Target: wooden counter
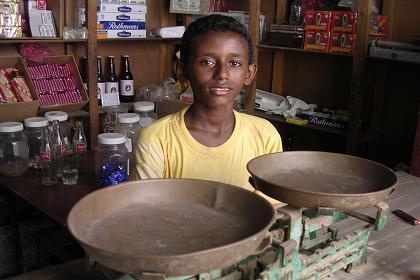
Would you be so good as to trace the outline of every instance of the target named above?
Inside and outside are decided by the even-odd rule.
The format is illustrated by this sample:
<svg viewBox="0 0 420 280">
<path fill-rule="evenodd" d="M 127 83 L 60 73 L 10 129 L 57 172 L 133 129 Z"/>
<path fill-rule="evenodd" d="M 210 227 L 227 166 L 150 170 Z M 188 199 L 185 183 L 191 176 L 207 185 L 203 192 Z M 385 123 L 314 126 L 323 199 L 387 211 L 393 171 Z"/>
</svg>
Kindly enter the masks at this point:
<svg viewBox="0 0 420 280">
<path fill-rule="evenodd" d="M 79 179 L 77 184 L 73 185 L 65 185 L 60 182 L 58 184 L 51 186 L 45 186 L 41 184 L 41 171 L 39 170 L 29 169 L 24 175 L 17 177 L 8 177 L 0 176 L 0 187 L 2 187 L 17 197 L 22 199 L 41 211 L 65 227 L 67 216 L 74 204 L 84 196 L 97 189 L 93 168 L 93 154 L 90 153 L 89 172 L 85 173 L 79 173 Z"/>
<path fill-rule="evenodd" d="M 336 272 L 330 279 L 420 279 L 420 226 L 412 226 L 393 214 L 392 213 L 383 231 L 373 231 L 369 240 L 367 265 L 350 274 L 340 271 Z M 67 214 L 76 201 L 86 194 L 94 190 L 94 177 L 88 174 L 82 175 L 78 185 L 72 186 L 59 185 L 52 187 L 45 187 L 36 182 L 36 174 L 29 172 L 25 178 L 0 178 L 0 182 L 8 189 L 12 191 L 57 221 L 64 225 Z M 395 193 L 386 201 L 389 205 L 391 210 L 401 209 L 416 217 L 420 217 L 420 179 L 403 172 L 398 172 L 399 184 Z M 10 279 L 16 280 L 31 279 L 35 280 L 58 279 L 105 279 L 99 273 L 89 272 L 85 269 L 84 260 L 78 260 L 42 270 L 31 272 Z M 343 221 L 345 231 L 350 232 L 364 224 L 360 220 L 350 218 Z M 367 209 L 361 212 L 372 214 L 373 209 Z"/>
</svg>

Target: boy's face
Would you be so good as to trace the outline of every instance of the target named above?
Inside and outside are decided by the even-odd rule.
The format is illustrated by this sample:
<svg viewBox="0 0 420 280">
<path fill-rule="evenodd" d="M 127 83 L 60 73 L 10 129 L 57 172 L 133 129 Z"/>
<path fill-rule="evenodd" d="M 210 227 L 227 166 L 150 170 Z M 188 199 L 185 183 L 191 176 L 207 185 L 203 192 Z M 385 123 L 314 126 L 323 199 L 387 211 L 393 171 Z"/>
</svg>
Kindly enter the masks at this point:
<svg viewBox="0 0 420 280">
<path fill-rule="evenodd" d="M 256 64 L 248 65 L 248 44 L 240 35 L 230 32 L 209 32 L 209 33 L 198 36 L 191 42 L 192 46 L 188 64 L 183 74 L 189 79 L 194 95 L 195 102 L 199 102 L 208 107 L 232 107 L 236 97 L 240 92 L 244 84 L 249 85 L 254 77 L 257 69 Z"/>
</svg>

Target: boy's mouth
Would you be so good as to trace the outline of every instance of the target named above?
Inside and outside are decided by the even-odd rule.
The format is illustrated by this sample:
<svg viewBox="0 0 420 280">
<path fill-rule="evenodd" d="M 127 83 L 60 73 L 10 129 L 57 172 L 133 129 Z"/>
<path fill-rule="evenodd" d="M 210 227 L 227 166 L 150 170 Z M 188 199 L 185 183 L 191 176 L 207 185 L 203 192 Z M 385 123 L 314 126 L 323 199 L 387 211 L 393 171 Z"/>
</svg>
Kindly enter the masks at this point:
<svg viewBox="0 0 420 280">
<path fill-rule="evenodd" d="M 223 96 L 228 94 L 232 89 L 228 87 L 210 87 L 210 92 L 215 95 L 219 96 Z"/>
</svg>

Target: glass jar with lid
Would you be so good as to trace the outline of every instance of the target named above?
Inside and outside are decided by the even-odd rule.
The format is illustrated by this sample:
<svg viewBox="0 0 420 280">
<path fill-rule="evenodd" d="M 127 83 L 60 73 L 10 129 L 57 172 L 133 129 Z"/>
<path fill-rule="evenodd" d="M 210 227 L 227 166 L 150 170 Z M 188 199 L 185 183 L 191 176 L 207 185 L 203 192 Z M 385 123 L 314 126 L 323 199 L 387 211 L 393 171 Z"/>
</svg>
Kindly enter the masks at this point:
<svg viewBox="0 0 420 280">
<path fill-rule="evenodd" d="M 130 154 L 126 148 L 125 143 L 126 137 L 119 133 L 104 133 L 99 135 L 98 136 L 98 146 L 95 152 L 95 173 L 99 186 L 105 186 L 118 184 L 129 179 L 130 158 Z"/>
<path fill-rule="evenodd" d="M 122 113 L 124 114 L 119 114 L 117 118 L 116 132 L 119 133 L 123 134 L 126 138 L 126 142 L 125 143 L 127 150 L 131 153 L 133 149 L 132 147 L 136 140 L 140 127 L 139 123 L 140 119 L 139 115 L 135 113 Z"/>
<path fill-rule="evenodd" d="M 134 103 L 134 109 L 135 113 L 139 114 L 140 118 L 140 121 L 139 121 L 141 128 L 144 128 L 154 121 L 157 120 L 157 116 L 155 112 L 154 113 L 155 106 L 153 102 L 141 101 L 142 102 L 138 102 Z"/>
<path fill-rule="evenodd" d="M 117 116 L 122 113 L 126 113 L 129 111 L 128 110 L 127 106 L 121 105 L 114 105 L 110 106 L 103 106 L 102 108 L 103 110 L 106 114 L 104 118 L 103 119 L 103 132 L 106 133 L 111 133 L 115 131 L 115 129 L 117 121 Z"/>
<path fill-rule="evenodd" d="M 4 122 L 0 124 L 0 175 L 9 176 L 18 176 L 22 175 L 27 171 L 28 167 L 29 150 L 28 145 L 27 138 L 23 131 L 23 124 L 19 122 Z"/>
<path fill-rule="evenodd" d="M 42 142 L 42 138 L 44 135 L 44 131 L 48 126 L 48 122 L 47 118 L 43 117 L 32 117 L 30 118 L 26 118 L 24 121 L 25 130 L 24 131 L 26 135 L 28 140 L 29 152 L 29 167 L 32 167 L 38 169 L 40 168 L 40 151 Z"/>
<path fill-rule="evenodd" d="M 71 142 L 71 126 L 69 122 L 68 121 L 68 115 L 66 112 L 58 111 L 49 111 L 44 114 L 44 116 L 48 119 L 49 123 L 49 128 L 51 132 L 52 130 L 52 125 L 53 121 L 57 121 L 59 122 L 60 132 L 63 139 L 64 141 L 67 137 L 67 141 Z"/>
</svg>

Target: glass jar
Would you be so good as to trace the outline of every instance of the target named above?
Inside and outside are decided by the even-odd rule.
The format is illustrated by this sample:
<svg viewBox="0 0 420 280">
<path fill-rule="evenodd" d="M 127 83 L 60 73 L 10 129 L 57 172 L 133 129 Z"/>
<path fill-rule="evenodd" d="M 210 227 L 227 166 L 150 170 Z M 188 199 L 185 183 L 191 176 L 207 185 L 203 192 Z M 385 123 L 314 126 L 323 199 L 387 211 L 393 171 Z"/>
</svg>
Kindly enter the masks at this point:
<svg viewBox="0 0 420 280">
<path fill-rule="evenodd" d="M 115 131 L 116 124 L 117 122 L 117 118 L 118 114 L 124 113 L 128 113 L 128 109 L 126 106 L 122 105 L 114 105 L 112 106 L 108 106 L 102 107 L 102 108 L 106 114 L 103 120 L 103 132 L 106 133 L 111 133 Z"/>
<path fill-rule="evenodd" d="M 157 120 L 157 116 L 154 112 L 155 106 L 153 102 L 148 102 L 142 101 L 144 102 L 138 102 L 134 103 L 134 110 L 140 117 L 140 121 L 139 121 L 141 128 L 144 128 L 154 121 Z"/>
<path fill-rule="evenodd" d="M 95 173 L 99 186 L 105 186 L 118 184 L 129 179 L 130 158 L 130 154 L 125 146 L 125 136 L 119 133 L 105 133 L 98 135 L 98 146 L 95 152 Z"/>
<path fill-rule="evenodd" d="M 127 150 L 131 153 L 133 149 L 132 147 L 136 140 L 140 127 L 139 120 L 140 122 L 140 117 L 138 114 L 134 113 L 122 113 L 124 114 L 119 114 L 117 118 L 116 131 L 118 133 L 120 133 L 126 137 L 125 143 Z"/>
<path fill-rule="evenodd" d="M 43 132 L 48 126 L 48 122 L 47 118 L 43 117 L 32 117 L 30 118 L 26 118 L 24 121 L 25 130 L 24 131 L 26 135 L 28 140 L 29 152 L 29 166 L 36 169 L 40 169 L 40 151 L 42 142 Z"/>
<path fill-rule="evenodd" d="M 29 150 L 27 138 L 23 131 L 23 124 L 19 122 L 4 122 L 0 124 L 0 175 L 11 176 L 18 176 L 22 175 L 27 171 L 28 167 Z"/>
<path fill-rule="evenodd" d="M 44 116 L 48 119 L 49 123 L 49 130 L 51 133 L 52 129 L 52 124 L 55 120 L 59 121 L 60 132 L 62 137 L 63 137 L 63 142 L 67 137 L 67 141 L 71 142 L 71 126 L 69 122 L 67 121 L 68 119 L 68 115 L 66 112 L 58 111 L 49 111 L 44 114 Z"/>
</svg>

